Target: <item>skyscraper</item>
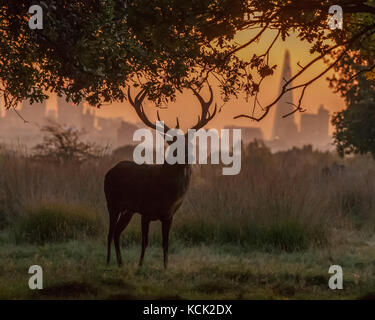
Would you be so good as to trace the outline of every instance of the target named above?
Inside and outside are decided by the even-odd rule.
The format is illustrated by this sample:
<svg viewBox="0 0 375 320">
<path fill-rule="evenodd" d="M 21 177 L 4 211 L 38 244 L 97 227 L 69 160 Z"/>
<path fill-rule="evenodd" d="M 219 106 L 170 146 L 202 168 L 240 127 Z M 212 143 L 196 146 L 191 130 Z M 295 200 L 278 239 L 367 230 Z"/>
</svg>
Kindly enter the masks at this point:
<svg viewBox="0 0 375 320">
<path fill-rule="evenodd" d="M 285 118 L 283 116 L 293 111 L 295 107 L 289 103 L 293 103 L 293 96 L 292 91 L 287 91 L 279 101 L 276 106 L 276 111 L 274 121 L 272 136 L 272 140 L 280 140 L 288 144 L 293 144 L 298 134 L 298 130 L 295 121 L 294 114 L 291 115 Z M 281 79 L 279 93 L 282 89 L 286 81 L 290 80 L 292 76 L 290 62 L 290 54 L 288 50 L 286 50 L 284 60 L 282 75 Z M 292 85 L 290 83 L 289 87 Z"/>
<path fill-rule="evenodd" d="M 73 126 L 77 128 L 81 128 L 82 126 L 82 119 L 83 109 L 81 105 L 76 105 L 71 102 L 67 102 L 64 97 L 58 97 L 58 109 L 57 107 L 58 123 L 66 125 Z"/>
</svg>

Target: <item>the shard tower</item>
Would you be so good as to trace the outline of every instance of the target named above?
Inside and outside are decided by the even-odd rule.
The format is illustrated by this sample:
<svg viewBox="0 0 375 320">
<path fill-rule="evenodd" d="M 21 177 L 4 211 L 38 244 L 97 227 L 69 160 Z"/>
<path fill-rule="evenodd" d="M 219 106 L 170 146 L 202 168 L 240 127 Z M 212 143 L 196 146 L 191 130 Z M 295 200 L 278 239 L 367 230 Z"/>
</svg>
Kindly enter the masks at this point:
<svg viewBox="0 0 375 320">
<path fill-rule="evenodd" d="M 272 139 L 280 140 L 287 144 L 293 144 L 297 137 L 298 133 L 297 128 L 293 114 L 285 118 L 283 116 L 293 111 L 295 107 L 289 103 L 293 103 L 293 96 L 292 91 L 289 91 L 283 95 L 283 97 L 279 101 L 276 106 L 276 110 L 272 135 Z M 291 71 L 290 60 L 290 54 L 288 50 L 286 50 L 284 60 L 282 75 L 281 79 L 279 92 L 281 92 L 282 86 L 286 83 L 284 82 L 292 77 Z M 291 84 L 287 87 L 289 87 L 293 84 Z"/>
</svg>

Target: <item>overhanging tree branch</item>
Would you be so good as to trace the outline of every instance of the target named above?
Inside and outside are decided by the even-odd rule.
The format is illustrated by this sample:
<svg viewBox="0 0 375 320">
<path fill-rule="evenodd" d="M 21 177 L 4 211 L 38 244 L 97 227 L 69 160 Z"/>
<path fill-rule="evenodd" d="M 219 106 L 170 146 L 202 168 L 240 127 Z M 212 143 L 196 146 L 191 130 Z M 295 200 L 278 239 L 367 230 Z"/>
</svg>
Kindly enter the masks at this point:
<svg viewBox="0 0 375 320">
<path fill-rule="evenodd" d="M 335 45 L 330 48 L 320 55 L 311 61 L 305 66 L 295 75 L 291 79 L 287 80 L 283 86 L 280 94 L 269 104 L 263 108 L 264 112 L 259 117 L 255 117 L 251 115 L 241 114 L 234 117 L 234 119 L 242 118 L 246 118 L 260 122 L 259 121 L 263 120 L 268 114 L 270 110 L 275 104 L 279 102 L 282 97 L 288 92 L 299 88 L 303 88 L 302 93 L 300 97 L 299 102 L 295 110 L 286 116 L 290 115 L 300 110 L 301 110 L 301 105 L 305 92 L 306 88 L 319 79 L 335 66 L 342 58 L 346 54 L 349 49 L 348 47 L 360 38 L 370 32 L 375 30 L 375 24 L 372 24 L 364 30 L 342 44 Z M 343 51 L 336 60 L 332 63 L 322 72 L 310 80 L 302 84 L 288 88 L 287 87 L 294 81 L 302 75 L 312 65 L 326 57 L 330 53 L 340 47 L 344 47 Z"/>
</svg>

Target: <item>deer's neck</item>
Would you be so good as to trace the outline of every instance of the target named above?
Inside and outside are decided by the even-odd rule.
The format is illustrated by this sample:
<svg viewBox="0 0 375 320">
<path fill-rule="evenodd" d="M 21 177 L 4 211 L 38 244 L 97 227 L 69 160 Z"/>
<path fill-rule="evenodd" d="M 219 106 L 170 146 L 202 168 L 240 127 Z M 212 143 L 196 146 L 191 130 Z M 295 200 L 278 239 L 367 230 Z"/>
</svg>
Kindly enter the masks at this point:
<svg viewBox="0 0 375 320">
<path fill-rule="evenodd" d="M 164 168 L 178 171 L 191 170 L 191 165 L 186 163 L 184 164 L 168 164 L 166 161 L 163 165 Z"/>
<path fill-rule="evenodd" d="M 165 163 L 164 162 L 163 167 L 170 175 L 183 177 L 186 179 L 190 180 L 191 172 L 191 165 L 189 164 L 171 164 Z"/>
</svg>

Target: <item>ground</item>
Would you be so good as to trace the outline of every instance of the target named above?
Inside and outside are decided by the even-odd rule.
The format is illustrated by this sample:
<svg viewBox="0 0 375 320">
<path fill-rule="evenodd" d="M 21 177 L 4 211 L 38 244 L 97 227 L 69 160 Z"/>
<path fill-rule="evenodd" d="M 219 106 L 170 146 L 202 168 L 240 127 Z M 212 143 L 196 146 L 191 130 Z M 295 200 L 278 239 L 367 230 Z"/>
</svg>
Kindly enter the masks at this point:
<svg viewBox="0 0 375 320">
<path fill-rule="evenodd" d="M 208 246 L 184 247 L 178 244 L 172 245 L 168 270 L 164 270 L 162 264 L 162 249 L 156 245 L 148 248 L 144 267 L 139 269 L 137 265 L 140 247 L 135 245 L 122 248 L 125 264 L 120 268 L 116 266 L 114 256 L 109 266 L 105 262 L 105 242 L 86 240 L 40 246 L 30 245 L 19 246 L 12 244 L 1 243 L 0 252 L 0 299 L 358 299 L 375 297 L 375 241 L 360 241 L 335 248 L 313 249 L 297 253 L 268 253 L 256 251 L 249 251 L 233 246 Z M 29 290 L 28 285 L 28 267 L 35 264 L 42 266 L 44 274 L 44 290 Z M 344 270 L 344 290 L 332 290 L 328 288 L 329 266 L 339 264 Z"/>
</svg>

